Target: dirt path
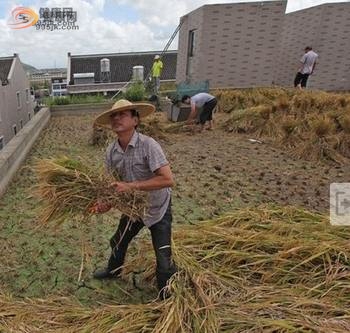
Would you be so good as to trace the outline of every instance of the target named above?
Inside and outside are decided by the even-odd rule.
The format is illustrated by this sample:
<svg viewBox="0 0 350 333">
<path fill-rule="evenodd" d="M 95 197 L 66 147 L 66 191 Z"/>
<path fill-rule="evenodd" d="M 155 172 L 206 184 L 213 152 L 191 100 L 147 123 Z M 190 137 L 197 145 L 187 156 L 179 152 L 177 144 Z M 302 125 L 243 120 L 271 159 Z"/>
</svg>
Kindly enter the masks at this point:
<svg viewBox="0 0 350 333">
<path fill-rule="evenodd" d="M 327 213 L 329 208 L 329 185 L 333 182 L 345 182 L 350 180 L 350 169 L 348 165 L 340 166 L 322 163 L 317 163 L 291 158 L 288 153 L 268 143 L 253 143 L 249 141 L 250 137 L 238 134 L 227 133 L 217 127 L 214 131 L 206 131 L 192 135 L 187 134 L 173 135 L 170 143 L 164 144 L 169 155 L 177 181 L 177 186 L 174 191 L 176 209 L 180 210 L 179 214 L 184 220 L 188 220 L 189 216 L 207 218 L 239 206 L 268 202 L 274 202 L 285 205 L 295 205 L 322 212 Z"/>
</svg>

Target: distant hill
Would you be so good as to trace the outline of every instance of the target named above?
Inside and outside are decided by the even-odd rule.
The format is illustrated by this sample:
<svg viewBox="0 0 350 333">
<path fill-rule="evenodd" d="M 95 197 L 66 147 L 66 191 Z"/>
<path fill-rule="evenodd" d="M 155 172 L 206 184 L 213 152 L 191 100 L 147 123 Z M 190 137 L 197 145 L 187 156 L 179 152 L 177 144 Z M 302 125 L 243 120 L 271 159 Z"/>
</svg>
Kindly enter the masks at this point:
<svg viewBox="0 0 350 333">
<path fill-rule="evenodd" d="M 38 69 L 30 65 L 23 63 L 22 64 L 26 73 L 27 72 L 33 73 L 39 71 Z"/>
</svg>

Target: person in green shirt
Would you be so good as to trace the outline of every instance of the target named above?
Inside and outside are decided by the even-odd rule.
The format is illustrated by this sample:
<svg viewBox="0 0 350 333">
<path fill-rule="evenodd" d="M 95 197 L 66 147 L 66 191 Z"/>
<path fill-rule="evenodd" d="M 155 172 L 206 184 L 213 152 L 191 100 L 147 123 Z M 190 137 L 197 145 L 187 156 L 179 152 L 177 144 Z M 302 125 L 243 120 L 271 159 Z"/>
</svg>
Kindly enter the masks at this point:
<svg viewBox="0 0 350 333">
<path fill-rule="evenodd" d="M 160 86 L 160 78 L 162 71 L 163 67 L 163 63 L 161 60 L 159 55 L 157 55 L 154 57 L 154 61 L 151 72 L 152 72 L 152 79 L 154 87 L 154 92 L 157 96 Z"/>
</svg>

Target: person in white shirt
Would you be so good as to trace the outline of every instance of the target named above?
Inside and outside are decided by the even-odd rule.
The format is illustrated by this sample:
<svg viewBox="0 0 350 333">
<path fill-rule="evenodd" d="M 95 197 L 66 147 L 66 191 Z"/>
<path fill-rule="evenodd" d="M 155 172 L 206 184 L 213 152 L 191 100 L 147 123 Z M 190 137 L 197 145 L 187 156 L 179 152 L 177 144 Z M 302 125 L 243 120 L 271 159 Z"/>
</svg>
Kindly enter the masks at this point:
<svg viewBox="0 0 350 333">
<path fill-rule="evenodd" d="M 309 76 L 313 74 L 316 64 L 318 58 L 318 54 L 314 52 L 310 46 L 305 47 L 305 53 L 300 60 L 302 64 L 297 74 L 296 75 L 294 82 L 294 86 L 297 88 L 301 89 L 306 88 L 307 81 Z"/>
<path fill-rule="evenodd" d="M 201 125 L 201 132 L 204 128 L 204 126 L 207 121 L 210 123 L 208 129 L 213 130 L 213 118 L 212 114 L 217 104 L 217 99 L 213 96 L 207 93 L 203 93 L 199 93 L 191 97 L 188 95 L 184 95 L 182 98 L 182 103 L 189 104 L 191 105 L 191 111 L 188 118 L 187 123 L 191 124 L 196 117 L 200 108 L 201 110 L 199 117 L 199 122 Z"/>
</svg>

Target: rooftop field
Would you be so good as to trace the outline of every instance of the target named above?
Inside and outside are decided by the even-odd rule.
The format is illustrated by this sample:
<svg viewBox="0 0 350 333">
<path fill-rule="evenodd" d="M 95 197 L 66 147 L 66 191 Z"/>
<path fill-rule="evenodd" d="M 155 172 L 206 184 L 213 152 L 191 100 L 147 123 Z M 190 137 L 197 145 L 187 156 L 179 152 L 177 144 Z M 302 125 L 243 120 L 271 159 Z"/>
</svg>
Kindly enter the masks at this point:
<svg viewBox="0 0 350 333">
<path fill-rule="evenodd" d="M 54 117 L 40 136 L 25 163 L 0 201 L 0 263 L 1 269 L 0 332 L 27 332 L 42 331 L 84 332 L 84 315 L 91 326 L 94 321 L 92 316 L 109 322 L 99 329 L 95 326 L 85 327 L 86 331 L 108 332 L 119 319 L 110 314 L 114 309 L 105 308 L 104 315 L 95 313 L 105 305 L 134 304 L 137 312 L 147 311 L 143 332 L 177 332 L 296 332 L 329 332 L 332 321 L 336 332 L 348 332 L 350 325 L 350 315 L 345 308 L 349 306 L 349 260 L 349 248 L 344 242 L 348 229 L 330 228 L 327 216 L 329 207 L 329 185 L 333 182 L 349 182 L 350 172 L 347 148 L 339 148 L 344 141 L 349 146 L 346 113 L 350 104 L 349 96 L 344 94 L 319 102 L 315 96 L 312 104 L 299 104 L 312 98 L 304 93 L 275 93 L 257 92 L 255 99 L 237 92 L 218 92 L 219 110 L 215 115 L 215 127 L 213 131 L 193 132 L 184 127 L 169 126 L 164 113 L 157 113 L 140 129 L 158 139 L 166 153 L 176 180 L 176 185 L 173 190 L 173 206 L 175 245 L 179 244 L 179 261 L 186 257 L 181 251 L 183 245 L 194 262 L 207 262 L 191 246 L 199 243 L 199 236 L 191 235 L 195 227 L 201 236 L 202 225 L 221 224 L 224 214 L 234 214 L 233 236 L 240 240 L 239 233 L 249 233 L 245 223 L 251 222 L 254 226 L 266 224 L 271 239 L 260 229 L 252 236 L 255 242 L 230 243 L 230 253 L 245 247 L 246 258 L 260 254 L 295 253 L 295 266 L 301 265 L 303 270 L 297 272 L 304 278 L 310 275 L 310 281 L 287 279 L 294 267 L 283 272 L 280 263 L 269 266 L 270 277 L 255 261 L 254 268 L 259 277 L 251 275 L 238 261 L 226 262 L 219 270 L 214 262 L 205 266 L 206 271 L 219 271 L 225 281 L 220 288 L 213 282 L 198 285 L 228 290 L 219 297 L 226 300 L 218 311 L 200 317 L 204 329 L 196 327 L 192 319 L 188 319 L 180 296 L 166 301 L 165 308 L 183 316 L 192 327 L 183 328 L 173 317 L 164 319 L 165 314 L 152 301 L 157 295 L 152 275 L 153 253 L 148 247 L 150 235 L 145 229 L 131 245 L 127 259 L 130 264 L 122 278 L 102 283 L 91 278 L 95 269 L 104 265 L 109 255 L 109 241 L 118 223 L 119 213 L 115 211 L 92 217 L 87 224 L 74 217 L 57 227 L 52 224 L 41 226 L 39 220 L 41 206 L 38 199 L 32 195 L 37 179 L 32 169 L 36 160 L 62 156 L 81 159 L 102 173 L 105 145 L 91 145 L 93 115 L 80 116 Z M 291 300 L 298 304 L 319 304 L 320 310 L 304 308 L 305 317 L 301 317 L 302 310 L 292 309 Z M 268 227 L 272 220 L 281 225 L 292 223 L 290 231 L 280 234 L 278 230 Z M 32 308 L 33 320 L 26 319 L 20 309 L 25 305 Z M 45 303 L 52 311 L 46 321 L 39 317 Z M 207 239 L 203 233 L 203 243 L 215 244 L 211 229 L 207 229 Z M 142 332 L 141 326 L 134 329 L 113 328 L 115 332 Z M 260 240 L 264 246 L 276 242 L 274 250 L 257 248 Z M 320 253 L 317 244 L 323 244 L 325 248 L 332 248 L 332 253 Z M 166 330 L 158 321 L 169 322 L 177 328 Z M 239 281 L 224 274 L 231 267 Z M 235 296 L 241 308 L 227 304 Z M 309 250 L 300 255 L 297 249 L 305 244 Z M 77 317 L 63 312 L 74 307 Z M 22 329 L 13 318 L 17 314 L 23 323 Z M 289 243 L 295 233 L 299 235 L 294 244 Z M 322 273 L 323 264 L 333 271 Z M 288 210 L 285 206 L 297 207 L 298 212 Z M 330 278 L 329 285 L 322 285 L 325 278 Z M 56 310 L 62 312 L 57 318 L 52 315 Z M 200 306 L 188 299 L 185 304 Z M 264 303 L 272 312 L 263 312 Z M 307 132 L 313 142 L 309 148 Z M 291 248 L 283 248 L 283 238 L 286 243 Z M 304 265 L 304 260 L 312 262 L 311 266 Z M 218 240 L 225 237 L 217 231 Z M 57 323 L 49 325 L 49 319 Z M 313 256 L 320 260 L 314 263 Z M 140 256 L 146 260 L 138 262 Z"/>
</svg>

